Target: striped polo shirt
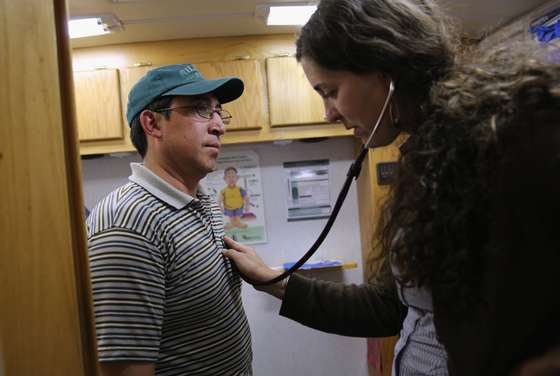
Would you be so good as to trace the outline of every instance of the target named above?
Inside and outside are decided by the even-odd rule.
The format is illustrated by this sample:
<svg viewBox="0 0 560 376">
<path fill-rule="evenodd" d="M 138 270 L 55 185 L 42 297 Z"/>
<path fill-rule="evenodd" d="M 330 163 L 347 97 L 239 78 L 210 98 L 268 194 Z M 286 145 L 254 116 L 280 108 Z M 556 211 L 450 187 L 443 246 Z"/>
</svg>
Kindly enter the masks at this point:
<svg viewBox="0 0 560 376">
<path fill-rule="evenodd" d="M 251 375 L 252 352 L 250 331 L 241 300 L 241 282 L 227 258 L 222 255 L 223 220 L 219 206 L 199 187 L 197 197 L 193 198 L 171 186 L 141 164 L 132 164 L 132 175 L 129 183 L 113 191 L 93 209 L 87 220 L 90 265 L 99 356 L 101 362 L 124 361 L 155 362 L 157 376 L 188 375 Z"/>
</svg>

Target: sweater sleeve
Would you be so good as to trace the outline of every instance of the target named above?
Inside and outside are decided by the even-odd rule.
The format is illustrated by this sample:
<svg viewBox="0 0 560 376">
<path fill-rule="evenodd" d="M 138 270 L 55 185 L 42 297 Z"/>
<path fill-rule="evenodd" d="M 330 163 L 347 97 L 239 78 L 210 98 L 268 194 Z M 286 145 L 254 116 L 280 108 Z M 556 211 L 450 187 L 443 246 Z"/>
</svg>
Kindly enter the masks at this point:
<svg viewBox="0 0 560 376">
<path fill-rule="evenodd" d="M 366 284 L 360 285 L 350 285 L 307 278 L 294 273 L 290 278 L 279 314 L 312 328 L 329 333 L 357 337 L 384 337 L 398 334 L 408 309 L 400 302 L 395 288 L 382 290 Z"/>
</svg>

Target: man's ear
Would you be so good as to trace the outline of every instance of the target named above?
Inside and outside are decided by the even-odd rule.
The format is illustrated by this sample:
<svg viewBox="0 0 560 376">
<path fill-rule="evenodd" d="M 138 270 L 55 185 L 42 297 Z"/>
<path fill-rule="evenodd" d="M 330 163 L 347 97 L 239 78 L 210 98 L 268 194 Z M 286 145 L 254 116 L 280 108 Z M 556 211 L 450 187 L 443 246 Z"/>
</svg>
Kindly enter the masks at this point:
<svg viewBox="0 0 560 376">
<path fill-rule="evenodd" d="M 146 136 L 150 136 L 155 138 L 159 138 L 162 136 L 162 132 L 161 127 L 158 121 L 159 114 L 149 110 L 143 110 L 139 116 L 140 123 L 146 135 Z"/>
</svg>

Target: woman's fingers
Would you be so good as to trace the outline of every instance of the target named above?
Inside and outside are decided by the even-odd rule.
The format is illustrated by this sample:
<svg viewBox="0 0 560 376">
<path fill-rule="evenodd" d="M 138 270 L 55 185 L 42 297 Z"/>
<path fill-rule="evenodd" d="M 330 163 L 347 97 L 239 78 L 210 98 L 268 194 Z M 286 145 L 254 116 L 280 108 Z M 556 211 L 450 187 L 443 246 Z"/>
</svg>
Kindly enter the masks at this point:
<svg viewBox="0 0 560 376">
<path fill-rule="evenodd" d="M 233 249 L 226 249 L 222 251 L 222 255 L 223 254 L 227 257 L 234 260 L 234 262 L 237 257 L 238 253 L 239 252 Z"/>
<path fill-rule="evenodd" d="M 240 243 L 239 243 L 232 239 L 226 236 L 223 237 L 225 243 L 228 248 L 231 248 L 241 252 L 246 252 L 247 248 L 246 246 Z"/>
<path fill-rule="evenodd" d="M 276 276 L 277 272 L 267 266 L 259 256 L 254 249 L 239 243 L 228 237 L 224 237 L 224 242 L 229 249 L 226 249 L 221 252 L 235 263 L 240 272 L 252 279 L 259 281 L 266 281 Z"/>
<path fill-rule="evenodd" d="M 252 248 L 242 244 L 226 236 L 223 237 L 224 241 L 227 247 L 235 250 L 242 253 L 249 254 L 256 254 L 256 251 Z"/>
</svg>

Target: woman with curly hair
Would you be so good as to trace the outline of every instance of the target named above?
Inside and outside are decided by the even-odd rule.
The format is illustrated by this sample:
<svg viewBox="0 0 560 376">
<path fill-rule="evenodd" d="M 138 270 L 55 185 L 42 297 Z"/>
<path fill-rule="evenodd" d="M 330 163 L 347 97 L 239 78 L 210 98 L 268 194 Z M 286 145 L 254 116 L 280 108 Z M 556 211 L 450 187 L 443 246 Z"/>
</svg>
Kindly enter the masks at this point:
<svg viewBox="0 0 560 376">
<path fill-rule="evenodd" d="M 500 52 L 494 53 L 482 63 L 464 65 L 434 88 L 429 117 L 410 138 L 400 161 L 400 173 L 386 208 L 382 240 L 387 262 L 398 271 L 398 286 L 422 286 L 431 292 L 438 337 L 448 351 L 450 374 L 455 375 L 506 375 L 523 362 L 560 345 L 560 301 L 554 294 L 560 263 L 560 250 L 557 219 L 560 209 L 560 65 L 538 62 L 514 48 L 515 56 Z M 556 368 L 545 375 L 560 374 L 559 353 L 557 348 L 548 358 L 556 357 Z M 519 367 L 520 371 L 532 369 L 529 365 Z M 387 271 L 384 276 L 389 279 L 394 277 Z"/>
<path fill-rule="evenodd" d="M 484 64 L 463 65 L 451 73 L 454 64 L 447 31 L 430 0 L 323 0 L 297 40 L 297 56 L 311 85 L 323 97 L 328 121 L 340 121 L 369 147 L 386 146 L 402 131 L 410 134 L 401 156 L 400 172 L 382 222 L 381 243 L 385 262 L 373 283 L 355 286 L 313 280 L 297 275 L 264 290 L 282 299 L 281 315 L 320 330 L 343 335 L 376 337 L 400 334 L 395 350 L 393 375 L 507 375 L 516 365 L 553 347 L 558 342 L 558 302 L 545 294 L 560 264 L 558 246 L 553 237 L 553 215 L 560 212 L 558 194 L 559 109 L 558 68 L 533 62 L 518 63 L 495 56 Z M 280 273 L 267 267 L 250 247 L 225 239 L 231 249 L 224 254 L 233 259 L 242 272 L 255 280 L 266 281 Z M 389 94 L 392 81 L 396 90 L 372 143 L 368 138 Z"/>
<path fill-rule="evenodd" d="M 413 133 L 425 116 L 422 108 L 427 103 L 432 86 L 448 74 L 455 62 L 455 54 L 450 34 L 436 5 L 432 0 L 322 0 L 313 16 L 303 28 L 297 41 L 296 54 L 311 85 L 323 98 L 327 121 L 341 122 L 369 147 L 387 146 L 403 131 Z M 283 300 L 280 314 L 312 328 L 341 335 L 365 337 L 383 337 L 401 334 L 395 350 L 393 374 L 404 376 L 422 375 L 447 376 L 447 361 L 445 351 L 436 337 L 429 293 L 413 288 L 406 290 L 401 300 L 392 281 L 383 287 L 366 284 L 358 286 L 315 280 L 298 275 L 293 276 L 264 290 Z M 254 250 L 226 238 L 226 244 L 232 248 L 223 254 L 233 259 L 244 274 L 257 281 L 265 281 L 277 276 L 278 271 L 270 269 L 259 259 Z M 373 131 L 376 136 L 369 140 Z"/>
<path fill-rule="evenodd" d="M 442 370 L 412 371 L 401 364 L 411 354 L 423 356 L 408 364 L 423 365 L 434 356 L 421 352 L 437 349 L 433 342 L 423 347 L 415 342 L 428 337 L 417 329 L 432 319 L 449 358 L 444 372 L 457 376 L 527 376 L 560 374 L 560 300 L 554 297 L 560 261 L 557 221 L 560 205 L 560 65 L 537 61 L 520 49 L 513 48 L 512 53 L 498 52 L 489 55 L 482 63 L 462 64 L 433 88 L 430 101 L 425 103 L 426 119 L 411 133 L 401 156 L 399 173 L 383 215 L 381 241 L 385 263 L 371 285 L 349 286 L 292 276 L 288 283 L 268 292 L 283 299 L 281 314 L 320 330 L 353 336 L 391 334 L 399 317 L 399 309 L 389 293 L 396 282 L 397 291 L 408 308 L 401 335 L 409 341 L 396 349 L 395 374 L 441 374 Z M 279 272 L 270 270 L 250 248 L 228 241 L 236 250 L 226 251 L 244 272 L 255 278 L 269 279 Z"/>
</svg>

